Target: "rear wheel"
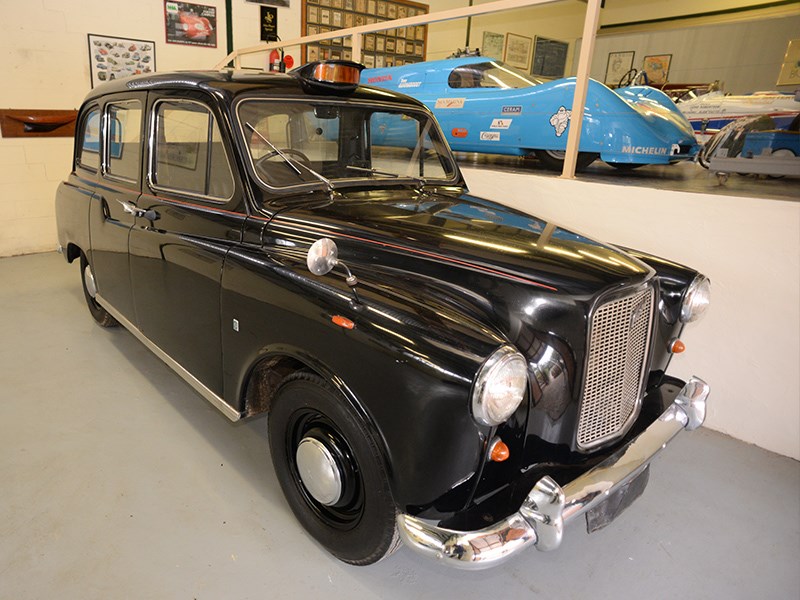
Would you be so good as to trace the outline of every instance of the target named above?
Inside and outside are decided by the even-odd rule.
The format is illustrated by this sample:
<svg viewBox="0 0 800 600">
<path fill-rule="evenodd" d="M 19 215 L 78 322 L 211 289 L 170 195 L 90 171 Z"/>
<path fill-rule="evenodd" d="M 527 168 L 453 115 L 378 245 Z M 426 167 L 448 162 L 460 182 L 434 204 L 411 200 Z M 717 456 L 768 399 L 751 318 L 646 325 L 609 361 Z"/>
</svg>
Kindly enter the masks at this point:
<svg viewBox="0 0 800 600">
<path fill-rule="evenodd" d="M 116 327 L 118 323 L 111 314 L 98 303 L 96 299 L 97 289 L 95 280 L 93 270 L 85 255 L 81 252 L 80 261 L 82 286 L 87 305 L 92 316 L 98 324 L 104 327 Z"/>
<path fill-rule="evenodd" d="M 536 150 L 535 155 L 545 168 L 556 171 L 562 171 L 564 166 L 565 156 L 565 151 L 555 150 Z M 581 171 L 588 167 L 598 156 L 596 153 L 580 152 L 579 151 L 576 164 L 576 171 Z"/>
<path fill-rule="evenodd" d="M 269 415 L 268 424 L 271 456 L 279 482 L 294 514 L 312 536 L 330 552 L 342 561 L 356 565 L 372 564 L 389 555 L 399 546 L 399 537 L 395 523 L 396 511 L 381 453 L 371 431 L 343 397 L 315 375 L 303 373 L 291 377 L 281 386 Z"/>
</svg>

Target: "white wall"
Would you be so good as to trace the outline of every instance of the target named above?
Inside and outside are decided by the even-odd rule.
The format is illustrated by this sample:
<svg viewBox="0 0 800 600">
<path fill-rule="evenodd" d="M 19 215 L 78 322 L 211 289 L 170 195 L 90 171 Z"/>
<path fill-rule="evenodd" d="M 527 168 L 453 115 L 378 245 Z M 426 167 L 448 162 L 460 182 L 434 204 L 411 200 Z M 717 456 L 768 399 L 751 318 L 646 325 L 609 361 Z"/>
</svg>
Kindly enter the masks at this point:
<svg viewBox="0 0 800 600">
<path fill-rule="evenodd" d="M 19 109 L 77 109 L 90 87 L 87 33 L 151 40 L 155 42 L 157 71 L 212 68 L 227 55 L 225 0 L 196 0 L 217 8 L 218 48 L 165 44 L 163 0 L 136 2 L 126 0 L 0 0 L 0 13 L 3 19 L 0 29 L 0 62 L 3 66 L 3 82 L 0 91 L 0 107 Z M 56 247 L 56 231 L 53 205 L 56 187 L 68 172 L 72 148 L 72 138 L 0 138 L 0 256 L 52 250 Z M 234 48 L 259 44 L 259 6 L 240 0 L 233 0 Z M 300 0 L 293 0 L 291 9 L 278 8 L 279 32 L 285 38 L 300 36 Z"/>
<path fill-rule="evenodd" d="M 798 365 L 800 361 L 800 297 L 800 205 L 796 203 L 649 190 L 629 193 L 614 186 L 501 173 L 484 174 L 471 168 L 466 172 L 474 193 L 535 207 L 536 212 L 599 237 L 673 258 L 699 268 L 713 278 L 715 299 L 711 314 L 685 335 L 689 351 L 674 362 L 672 371 L 683 376 L 695 373 L 708 379 L 713 388 L 709 426 L 783 454 L 800 458 Z M 4 66 L 0 106 L 10 108 L 77 108 L 90 85 L 86 33 L 155 40 L 158 70 L 210 68 L 226 56 L 224 1 L 202 0 L 218 9 L 219 44 L 216 49 L 165 44 L 162 2 L 135 3 L 128 0 L 0 0 L 0 60 Z M 0 139 L 0 256 L 50 250 L 57 246 L 53 206 L 56 186 L 68 172 L 73 141 L 64 138 L 30 140 Z M 481 27 L 494 31 L 511 31 L 567 39 L 571 21 L 539 8 L 541 18 L 536 26 L 511 13 L 508 22 L 496 17 L 473 21 L 473 40 L 480 39 Z M 258 6 L 241 0 L 233 0 L 234 47 L 258 44 Z M 428 40 L 433 52 L 447 53 L 464 44 L 463 30 L 453 24 L 441 30 L 432 25 Z M 300 0 L 293 0 L 291 9 L 278 9 L 280 32 L 285 39 L 298 35 Z M 430 3 L 435 11 L 467 5 L 467 1 L 444 0 Z M 565 2 L 573 11 L 583 6 L 581 2 Z M 546 14 L 549 25 L 540 30 Z M 652 2 L 663 7 L 674 2 Z"/>
<path fill-rule="evenodd" d="M 604 82 L 609 52 L 635 51 L 633 67 L 641 69 L 644 56 L 650 55 L 672 54 L 668 79 L 673 82 L 698 83 L 720 81 L 725 92 L 737 94 L 748 93 L 758 90 L 776 90 L 793 91 L 797 86 L 778 87 L 776 83 L 789 40 L 800 37 L 800 6 L 794 16 L 665 30 L 606 35 L 597 38 L 590 76 Z"/>
<path fill-rule="evenodd" d="M 800 459 L 800 202 L 669 191 L 637 187 L 631 188 L 525 174 L 505 173 L 469 168 L 464 171 L 471 192 L 527 211 L 601 240 L 646 251 L 696 268 L 712 279 L 712 305 L 707 316 L 686 328 L 682 337 L 688 350 L 671 361 L 670 373 L 683 378 L 696 375 L 706 380 L 712 389 L 706 426 L 778 453 Z"/>
</svg>

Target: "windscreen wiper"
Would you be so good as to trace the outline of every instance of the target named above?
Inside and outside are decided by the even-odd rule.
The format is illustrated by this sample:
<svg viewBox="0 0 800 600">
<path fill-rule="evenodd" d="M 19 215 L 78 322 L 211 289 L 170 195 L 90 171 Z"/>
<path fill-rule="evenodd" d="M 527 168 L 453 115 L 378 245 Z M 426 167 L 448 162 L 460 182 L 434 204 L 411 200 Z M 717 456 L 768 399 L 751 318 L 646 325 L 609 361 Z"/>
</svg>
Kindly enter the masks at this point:
<svg viewBox="0 0 800 600">
<path fill-rule="evenodd" d="M 383 175 L 398 178 L 408 178 L 414 180 L 417 184 L 417 188 L 420 192 L 427 183 L 425 178 L 411 175 L 402 175 L 395 173 L 372 168 L 367 168 L 350 165 L 347 165 L 346 168 L 352 170 L 374 174 Z"/>
<path fill-rule="evenodd" d="M 301 166 L 326 185 L 328 193 L 332 195 L 334 191 L 334 186 L 332 182 L 302 162 L 293 159 L 274 145 L 264 136 L 259 132 L 248 122 L 244 124 L 252 131 L 278 155 L 283 159 L 285 163 L 295 171 L 302 180 L 303 178 L 301 172 L 296 165 Z"/>
</svg>

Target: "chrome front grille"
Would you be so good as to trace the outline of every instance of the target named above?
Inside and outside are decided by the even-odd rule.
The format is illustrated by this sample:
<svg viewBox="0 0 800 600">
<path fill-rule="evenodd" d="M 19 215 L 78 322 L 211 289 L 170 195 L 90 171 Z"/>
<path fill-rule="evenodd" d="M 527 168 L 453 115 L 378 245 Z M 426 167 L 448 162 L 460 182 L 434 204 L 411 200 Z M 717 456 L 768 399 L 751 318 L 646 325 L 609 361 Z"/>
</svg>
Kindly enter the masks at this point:
<svg viewBox="0 0 800 600">
<path fill-rule="evenodd" d="M 590 322 L 587 370 L 583 389 L 577 436 L 577 446 L 582 449 L 589 449 L 614 439 L 624 433 L 629 423 L 638 411 L 650 339 L 654 304 L 654 291 L 650 286 L 600 305 L 596 310 Z"/>
</svg>

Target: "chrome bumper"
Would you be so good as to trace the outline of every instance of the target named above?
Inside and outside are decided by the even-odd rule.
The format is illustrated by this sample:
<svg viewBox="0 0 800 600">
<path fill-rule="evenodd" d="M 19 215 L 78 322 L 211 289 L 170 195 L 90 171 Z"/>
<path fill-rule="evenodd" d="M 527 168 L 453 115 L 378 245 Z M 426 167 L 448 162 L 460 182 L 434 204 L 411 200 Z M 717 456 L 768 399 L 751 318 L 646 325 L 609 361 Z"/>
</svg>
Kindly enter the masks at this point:
<svg viewBox="0 0 800 600">
<path fill-rule="evenodd" d="M 582 515 L 599 504 L 642 472 L 659 452 L 683 429 L 693 430 L 701 426 L 705 418 L 709 385 L 693 376 L 681 390 L 670 407 L 652 424 L 631 442 L 594 468 L 562 488 L 550 476 L 545 476 L 536 483 L 516 513 L 493 525 L 477 531 L 463 532 L 441 528 L 409 515 L 399 514 L 396 520 L 404 543 L 416 551 L 459 568 L 480 569 L 494 566 L 530 545 L 545 551 L 554 550 L 560 545 L 564 524 Z"/>
</svg>

